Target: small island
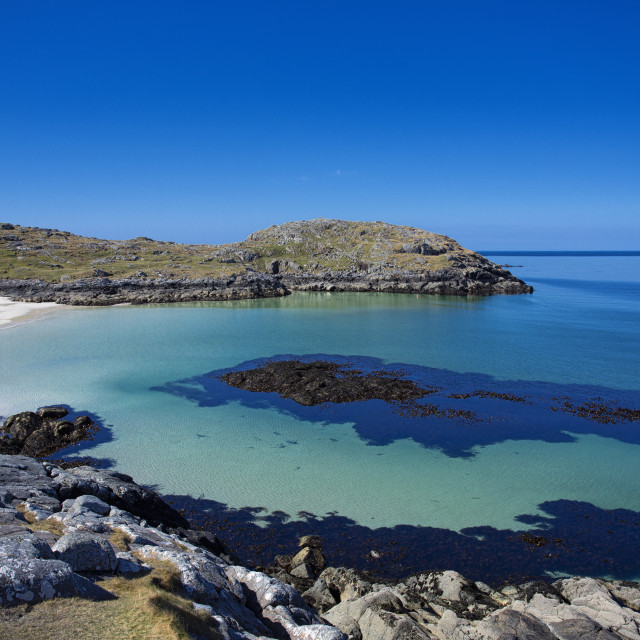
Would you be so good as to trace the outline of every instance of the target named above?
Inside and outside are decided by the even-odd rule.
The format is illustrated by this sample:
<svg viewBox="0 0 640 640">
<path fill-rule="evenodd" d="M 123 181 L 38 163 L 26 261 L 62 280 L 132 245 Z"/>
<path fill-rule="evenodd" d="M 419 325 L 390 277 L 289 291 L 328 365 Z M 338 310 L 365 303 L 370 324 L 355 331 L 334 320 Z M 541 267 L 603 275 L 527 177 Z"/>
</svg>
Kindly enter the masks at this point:
<svg viewBox="0 0 640 640">
<path fill-rule="evenodd" d="M 532 293 L 533 288 L 478 253 L 466 249 L 450 237 L 415 228 L 379 222 L 356 222 L 320 218 L 312 220 L 285 223 L 252 233 L 245 241 L 219 245 L 185 245 L 139 237 L 125 242 L 82 237 L 65 231 L 20 226 L 9 223 L 0 223 L 0 295 L 25 302 L 53 302 L 76 305 L 98 305 L 230 300 L 284 296 L 295 291 L 376 292 L 468 296 Z"/>
</svg>

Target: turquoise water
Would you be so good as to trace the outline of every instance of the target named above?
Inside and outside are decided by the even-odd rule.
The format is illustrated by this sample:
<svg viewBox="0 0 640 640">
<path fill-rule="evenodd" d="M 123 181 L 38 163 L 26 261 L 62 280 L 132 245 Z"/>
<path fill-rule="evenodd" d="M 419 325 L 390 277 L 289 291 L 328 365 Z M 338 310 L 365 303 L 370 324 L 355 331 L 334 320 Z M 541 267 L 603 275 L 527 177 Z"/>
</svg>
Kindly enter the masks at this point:
<svg viewBox="0 0 640 640">
<path fill-rule="evenodd" d="M 524 394 L 603 395 L 626 406 L 640 406 L 640 256 L 513 256 L 494 257 L 494 261 L 516 265 L 512 272 L 534 286 L 533 295 L 473 298 L 378 294 L 300 293 L 285 298 L 227 303 L 60 309 L 33 322 L 0 330 L 0 414 L 5 415 L 54 403 L 97 414 L 109 436 L 74 453 L 108 459 L 120 470 L 167 493 L 206 497 L 233 507 L 258 506 L 270 511 L 325 513 L 335 512 L 367 527 L 418 525 L 458 531 L 466 527 L 531 528 L 518 516 L 541 514 L 540 503 L 560 500 L 583 501 L 602 509 L 640 510 L 640 494 L 637 490 L 640 440 L 628 427 L 583 426 L 575 417 L 554 414 L 548 432 L 539 433 L 546 412 L 523 418 L 510 436 L 472 438 L 462 447 L 387 433 L 384 444 L 363 436 L 368 413 L 360 416 L 329 407 L 321 414 L 307 415 L 273 401 L 252 400 L 216 389 L 215 402 L 202 402 L 203 375 L 252 360 L 287 354 L 322 354 L 372 358 L 381 365 L 404 366 L 455 386 L 517 388 Z M 394 418 L 380 418 L 379 430 L 395 431 Z M 475 427 L 459 427 L 467 440 Z M 518 416 L 516 406 L 503 409 Z"/>
</svg>

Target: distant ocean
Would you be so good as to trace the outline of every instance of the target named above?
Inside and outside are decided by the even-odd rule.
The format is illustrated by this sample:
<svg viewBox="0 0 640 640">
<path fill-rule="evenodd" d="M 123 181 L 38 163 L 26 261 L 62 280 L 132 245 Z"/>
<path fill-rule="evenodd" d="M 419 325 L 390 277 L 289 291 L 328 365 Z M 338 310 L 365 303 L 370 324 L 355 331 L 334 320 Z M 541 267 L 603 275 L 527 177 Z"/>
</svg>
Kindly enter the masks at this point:
<svg viewBox="0 0 640 640">
<path fill-rule="evenodd" d="M 640 472 L 640 423 L 586 420 L 577 409 L 587 404 L 640 409 L 640 252 L 483 252 L 487 256 L 535 287 L 532 295 L 463 298 L 398 294 L 298 293 L 279 299 L 215 303 L 60 309 L 29 323 L 0 330 L 0 412 L 3 416 L 49 404 L 66 404 L 78 413 L 91 412 L 104 428 L 99 439 L 67 453 L 97 458 L 170 496 L 176 505 L 232 543 L 245 561 L 267 562 L 277 553 L 294 552 L 296 534 L 314 531 L 323 535 L 328 559 L 390 576 L 434 568 L 453 568 L 472 578 L 499 581 L 524 576 L 579 574 L 640 579 Z M 419 382 L 441 389 L 430 399 L 444 407 L 467 408 L 483 418 L 473 422 L 439 417 L 408 418 L 378 401 L 304 408 L 270 394 L 257 394 L 228 388 L 215 376 L 269 357 L 327 358 L 366 369 L 398 369 Z"/>
</svg>

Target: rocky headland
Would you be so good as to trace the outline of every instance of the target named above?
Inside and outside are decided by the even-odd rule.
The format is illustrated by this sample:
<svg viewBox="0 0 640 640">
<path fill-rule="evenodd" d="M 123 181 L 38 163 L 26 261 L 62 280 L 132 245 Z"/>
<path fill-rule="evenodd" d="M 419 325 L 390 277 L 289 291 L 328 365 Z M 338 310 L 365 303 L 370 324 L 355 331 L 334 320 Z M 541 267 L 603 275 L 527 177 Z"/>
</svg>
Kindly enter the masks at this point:
<svg viewBox="0 0 640 640">
<path fill-rule="evenodd" d="M 25 302 L 52 302 L 77 305 L 143 304 L 165 302 L 213 301 L 283 296 L 294 291 L 376 291 L 380 292 L 455 295 L 482 295 L 532 293 L 532 288 L 501 267 L 477 253 L 464 248 L 449 237 L 414 228 L 378 222 L 352 222 L 322 219 L 285 223 L 251 234 L 245 241 L 220 245 L 184 245 L 141 237 L 126 241 L 113 241 L 82 237 L 63 231 L 20 226 L 9 223 L 0 223 L 0 294 Z"/>
<path fill-rule="evenodd" d="M 410 640 L 436 638 L 440 640 L 502 640 L 511 639 L 586 640 L 640 639 L 640 585 L 628 582 L 577 577 L 499 586 L 471 581 L 454 571 L 425 571 L 398 581 L 378 581 L 347 567 L 331 567 L 319 536 L 304 536 L 292 554 L 277 556 L 269 567 L 250 569 L 239 565 L 231 552 L 212 532 L 192 530 L 184 517 L 153 492 L 136 484 L 130 476 L 109 470 L 83 466 L 68 468 L 22 455 L 0 454 L 0 638 L 46 637 L 56 629 L 73 635 L 75 620 L 65 618 L 64 602 L 74 597 L 74 610 L 82 610 L 85 638 L 107 637 L 103 628 L 88 633 L 93 613 L 103 615 L 101 607 L 113 607 L 108 638 L 131 632 L 117 614 L 120 601 L 133 608 L 138 630 L 143 621 L 172 614 L 171 634 L 160 636 L 238 640 L 272 637 L 281 640 Z M 34 413 L 28 412 L 8 418 L 3 431 L 21 438 L 33 423 L 40 424 L 31 433 L 50 430 L 54 422 L 64 423 L 65 409 L 49 407 Z M 137 611 L 143 599 L 148 607 Z M 161 637 L 141 634 L 135 637 Z"/>
</svg>

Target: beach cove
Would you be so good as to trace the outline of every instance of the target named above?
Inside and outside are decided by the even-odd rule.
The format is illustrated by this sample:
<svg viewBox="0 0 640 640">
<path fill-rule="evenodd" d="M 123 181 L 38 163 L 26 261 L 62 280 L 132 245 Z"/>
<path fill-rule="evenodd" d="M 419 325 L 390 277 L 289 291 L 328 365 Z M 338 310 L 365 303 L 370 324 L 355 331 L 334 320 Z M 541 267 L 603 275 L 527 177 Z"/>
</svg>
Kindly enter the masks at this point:
<svg viewBox="0 0 640 640">
<path fill-rule="evenodd" d="M 504 546 L 510 532 L 550 530 L 560 524 L 578 536 L 567 518 L 577 503 L 592 519 L 622 508 L 632 514 L 640 511 L 635 488 L 640 447 L 635 423 L 608 426 L 554 413 L 554 425 L 543 433 L 537 423 L 518 422 L 518 404 L 493 402 L 513 418 L 513 432 L 496 434 L 505 422 L 458 426 L 458 437 L 444 424 L 430 441 L 411 434 L 389 438 L 388 428 L 400 423 L 382 422 L 377 436 L 361 429 L 382 415 L 375 406 L 345 413 L 330 405 L 305 416 L 271 394 L 243 395 L 216 387 L 215 397 L 204 395 L 210 375 L 274 356 L 343 358 L 356 364 L 400 369 L 456 391 L 497 390 L 537 397 L 603 398 L 620 406 L 638 405 L 638 290 L 640 279 L 638 256 L 504 256 L 499 260 L 524 266 L 513 272 L 536 288 L 533 296 L 473 298 L 366 293 L 297 293 L 285 298 L 218 303 L 54 310 L 36 323 L 12 326 L 1 334 L 3 354 L 2 415 L 48 404 L 66 404 L 76 412 L 91 412 L 103 426 L 102 435 L 91 445 L 77 446 L 71 455 L 96 457 L 200 512 L 208 520 L 237 518 L 233 539 L 241 537 L 240 526 L 288 525 L 292 529 L 324 525 L 336 539 L 347 529 L 378 542 L 401 526 L 429 528 L 430 538 L 466 542 L 494 539 L 492 553 Z M 586 561 L 597 575 L 609 575 L 605 555 L 621 566 L 626 562 L 622 547 L 635 541 L 633 521 L 624 536 Z M 461 554 L 450 555 L 460 571 L 472 565 L 473 543 Z M 403 539 L 408 556 L 419 538 L 408 532 Z M 407 571 L 411 563 L 395 559 L 398 571 Z M 277 550 L 278 534 L 265 554 Z M 446 565 L 446 549 L 438 548 L 438 555 Z"/>
</svg>

